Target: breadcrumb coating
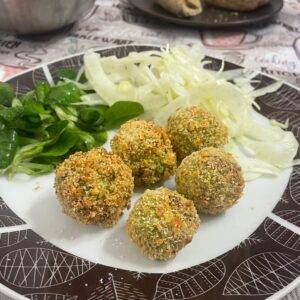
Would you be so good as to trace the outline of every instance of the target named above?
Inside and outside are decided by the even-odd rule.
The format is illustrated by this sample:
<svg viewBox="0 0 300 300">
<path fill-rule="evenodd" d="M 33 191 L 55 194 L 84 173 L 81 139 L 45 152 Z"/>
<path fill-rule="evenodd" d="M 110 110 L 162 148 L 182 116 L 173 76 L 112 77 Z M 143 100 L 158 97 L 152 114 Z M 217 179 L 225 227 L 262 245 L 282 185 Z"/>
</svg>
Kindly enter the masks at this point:
<svg viewBox="0 0 300 300">
<path fill-rule="evenodd" d="M 182 161 L 176 172 L 176 190 L 183 195 L 194 202 L 195 206 L 199 213 L 211 214 L 213 215 L 221 213 L 236 203 L 241 196 L 244 188 L 244 181 L 240 167 L 232 155 L 220 149 L 212 148 L 205 148 L 201 150 L 193 153 Z"/>
<path fill-rule="evenodd" d="M 163 129 L 152 122 L 148 122 L 144 120 L 133 120 L 123 124 L 116 134 L 111 142 L 111 145 L 113 152 L 120 156 L 123 160 L 132 170 L 136 185 L 151 185 L 163 180 L 167 179 L 174 174 L 176 165 L 176 156 L 172 148 L 171 142 Z"/>
<path fill-rule="evenodd" d="M 96 224 L 105 227 L 110 227 L 117 223 L 124 209 L 129 206 L 129 201 L 133 191 L 134 186 L 134 182 L 130 168 L 115 154 L 108 153 L 102 148 L 97 148 L 85 153 L 79 152 L 72 155 L 56 168 L 55 187 L 57 196 L 65 213 L 80 222 L 86 224 Z"/>
<path fill-rule="evenodd" d="M 189 107 L 191 108 L 181 109 L 169 118 L 166 130 L 178 159 L 180 161 L 192 153 L 206 147 L 214 147 L 218 148 L 224 146 L 228 141 L 228 132 L 227 127 L 223 125 L 220 121 L 211 114 L 197 107 Z"/>
<path fill-rule="evenodd" d="M 155 190 L 147 190 L 133 208 L 127 221 L 126 228 L 128 234 L 132 240 L 141 250 L 144 255 L 151 259 L 160 260 L 168 260 L 174 258 L 178 252 L 192 240 L 193 236 L 200 224 L 200 220 L 196 210 L 192 201 L 188 200 L 178 193 L 165 188 L 160 188 Z"/>
</svg>

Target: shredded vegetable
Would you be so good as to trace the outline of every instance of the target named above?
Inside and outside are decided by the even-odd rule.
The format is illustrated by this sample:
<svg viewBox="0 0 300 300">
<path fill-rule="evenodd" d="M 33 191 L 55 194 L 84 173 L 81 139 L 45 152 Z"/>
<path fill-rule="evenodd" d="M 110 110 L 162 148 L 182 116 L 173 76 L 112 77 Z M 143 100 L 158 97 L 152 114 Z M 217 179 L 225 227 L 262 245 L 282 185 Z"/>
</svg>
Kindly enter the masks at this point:
<svg viewBox="0 0 300 300">
<path fill-rule="evenodd" d="M 85 103 L 113 105 L 116 101 L 125 100 L 136 101 L 143 105 L 145 112 L 144 118 L 152 119 L 163 127 L 172 113 L 181 108 L 192 106 L 198 106 L 210 112 L 220 119 L 229 128 L 230 142 L 226 149 L 234 155 L 241 165 L 246 179 L 250 180 L 265 175 L 278 175 L 280 171 L 293 165 L 298 148 L 298 142 L 292 133 L 284 130 L 283 124 L 262 118 L 254 109 L 259 107 L 254 98 L 279 90 L 283 82 L 277 82 L 261 89 L 254 89 L 252 85 L 257 74 L 241 69 L 230 71 L 224 71 L 224 62 L 219 71 L 211 71 L 204 67 L 211 62 L 204 58 L 202 51 L 196 47 L 177 46 L 177 47 L 139 53 L 131 53 L 126 57 L 119 59 L 115 57 L 102 57 L 95 53 L 87 53 L 84 57 L 84 71 L 89 84 L 96 93 L 81 100 Z"/>
</svg>

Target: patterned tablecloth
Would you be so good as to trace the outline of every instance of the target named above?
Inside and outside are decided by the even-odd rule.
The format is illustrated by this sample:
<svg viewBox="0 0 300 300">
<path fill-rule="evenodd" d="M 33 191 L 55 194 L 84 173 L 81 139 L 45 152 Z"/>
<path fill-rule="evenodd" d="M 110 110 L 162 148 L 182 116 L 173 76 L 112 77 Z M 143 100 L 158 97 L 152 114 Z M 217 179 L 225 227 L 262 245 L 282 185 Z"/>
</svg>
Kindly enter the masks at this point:
<svg viewBox="0 0 300 300">
<path fill-rule="evenodd" d="M 134 43 L 159 44 L 175 44 L 182 43 L 189 44 L 200 43 L 206 53 L 243 65 L 249 68 L 262 71 L 268 74 L 283 78 L 289 82 L 300 87 L 300 0 L 286 0 L 284 7 L 278 18 L 266 26 L 259 26 L 248 28 L 239 28 L 230 31 L 191 29 L 163 23 L 159 21 L 145 16 L 131 6 L 127 0 L 98 0 L 94 9 L 86 18 L 70 28 L 66 28 L 54 34 L 34 37 L 18 37 L 0 31 L 0 80 L 4 79 L 27 69 L 58 58 L 87 50 L 92 48 Z M 289 294 L 288 299 L 300 299 L 300 289 Z"/>
</svg>

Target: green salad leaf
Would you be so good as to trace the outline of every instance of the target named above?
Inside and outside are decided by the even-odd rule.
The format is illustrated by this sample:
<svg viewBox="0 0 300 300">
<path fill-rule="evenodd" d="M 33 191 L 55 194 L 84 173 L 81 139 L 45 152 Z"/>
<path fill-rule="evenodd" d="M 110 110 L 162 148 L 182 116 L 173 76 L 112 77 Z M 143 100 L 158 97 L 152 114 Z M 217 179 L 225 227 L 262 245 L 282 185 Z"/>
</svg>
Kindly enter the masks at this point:
<svg viewBox="0 0 300 300">
<path fill-rule="evenodd" d="M 47 97 L 51 90 L 51 86 L 48 83 L 44 82 L 38 82 L 36 86 L 35 87 L 35 93 L 37 101 L 41 102 L 43 103 Z"/>
<path fill-rule="evenodd" d="M 62 133 L 58 139 L 55 144 L 54 144 L 49 147 L 44 148 L 44 150 L 41 154 L 40 156 L 43 157 L 56 157 L 63 156 L 69 152 L 76 144 L 78 140 L 78 136 L 73 132 L 72 131 L 67 129 Z"/>
<path fill-rule="evenodd" d="M 0 82 L 0 104 L 6 106 L 10 106 L 14 97 L 14 91 L 11 85 L 7 83 L 3 82 Z"/>
<path fill-rule="evenodd" d="M 59 85 L 51 87 L 51 88 L 48 95 L 47 96 L 44 101 L 47 104 L 58 104 L 67 106 L 73 103 L 80 102 L 80 97 L 82 94 L 81 90 L 74 84 L 72 83 L 67 83 Z"/>
<path fill-rule="evenodd" d="M 15 172 L 17 172 L 24 173 L 28 175 L 35 176 L 45 174 L 51 172 L 54 168 L 55 166 L 52 164 L 41 164 L 30 162 L 22 162 L 15 168 Z M 10 174 L 13 175 L 13 173 Z"/>
<path fill-rule="evenodd" d="M 57 77 L 62 80 L 66 78 L 66 79 L 75 80 L 77 76 L 77 71 L 75 69 L 63 68 L 65 69 L 61 69 L 56 72 Z"/>
<path fill-rule="evenodd" d="M 16 121 L 22 114 L 23 116 L 24 109 L 21 105 L 21 107 L 6 107 L 2 106 L 1 108 L 0 106 L 0 121 L 5 124 L 8 125 L 12 125 L 12 123 Z"/>
<path fill-rule="evenodd" d="M 108 135 L 106 131 L 103 131 L 93 134 L 94 140 L 95 138 L 96 146 L 104 145 L 103 144 L 107 141 Z"/>
<path fill-rule="evenodd" d="M 131 119 L 135 118 L 144 113 L 144 109 L 142 105 L 140 103 L 128 101 L 121 101 L 113 104 L 104 114 L 104 118 L 106 122 L 105 128 L 108 130 L 113 129 L 118 127 L 122 124 Z"/>
<path fill-rule="evenodd" d="M 99 106 L 91 107 L 87 106 L 89 107 L 81 107 L 79 110 L 79 118 L 83 123 L 97 125 L 101 125 L 104 121 L 104 117 L 105 111 L 109 108 L 105 106 Z"/>
<path fill-rule="evenodd" d="M 52 138 L 56 136 L 60 136 L 60 135 L 67 127 L 69 123 L 65 120 L 61 120 L 63 121 L 58 121 L 54 123 L 49 125 L 46 129 L 47 133 L 48 133 L 50 138 Z"/>
<path fill-rule="evenodd" d="M 78 73 L 76 69 L 64 68 L 59 70 L 58 70 L 56 74 L 60 80 L 69 79 L 74 81 L 77 77 Z M 79 81 L 80 83 L 84 83 L 88 81 L 87 80 L 85 75 L 84 73 L 80 76 Z"/>
<path fill-rule="evenodd" d="M 84 105 L 72 105 L 81 101 L 81 96 L 85 94 L 75 83 L 62 81 L 51 87 L 47 82 L 38 82 L 34 89 L 18 98 L 16 98 L 10 85 L 0 82 L 0 173 L 4 172 L 10 177 L 19 172 L 25 173 L 32 176 L 44 174 L 52 171 L 57 165 L 71 154 L 77 151 L 86 151 L 102 145 L 107 141 L 108 135 L 106 130 L 116 128 L 124 122 L 143 113 L 143 108 L 140 104 L 130 101 L 116 102 L 113 106 L 99 105 L 90 106 Z M 77 73 L 70 70 L 61 70 L 58 75 L 62 78 L 68 78 L 73 80 L 77 77 Z M 84 74 L 80 78 L 86 80 Z"/>
<path fill-rule="evenodd" d="M 18 136 L 16 131 L 12 129 L 1 129 L 0 134 L 0 169 L 4 169 L 8 167 L 12 161 L 18 146 Z"/>
</svg>

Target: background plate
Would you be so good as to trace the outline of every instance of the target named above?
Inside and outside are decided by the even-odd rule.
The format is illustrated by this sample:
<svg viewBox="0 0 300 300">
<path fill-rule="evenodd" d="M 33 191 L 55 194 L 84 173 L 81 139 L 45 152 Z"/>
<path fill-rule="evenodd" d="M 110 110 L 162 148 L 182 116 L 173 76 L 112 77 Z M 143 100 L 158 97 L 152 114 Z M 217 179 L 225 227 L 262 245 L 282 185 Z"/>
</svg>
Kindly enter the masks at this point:
<svg viewBox="0 0 300 300">
<path fill-rule="evenodd" d="M 247 25 L 257 25 L 261 22 L 270 20 L 273 17 L 283 8 L 283 0 L 273 0 L 268 4 L 250 12 L 236 12 L 217 8 L 210 6 L 205 6 L 201 14 L 190 18 L 180 18 L 169 13 L 158 6 L 153 4 L 153 0 L 129 0 L 136 8 L 153 17 L 169 22 L 180 25 L 195 27 L 212 28 L 222 28 L 237 27 Z"/>
</svg>

